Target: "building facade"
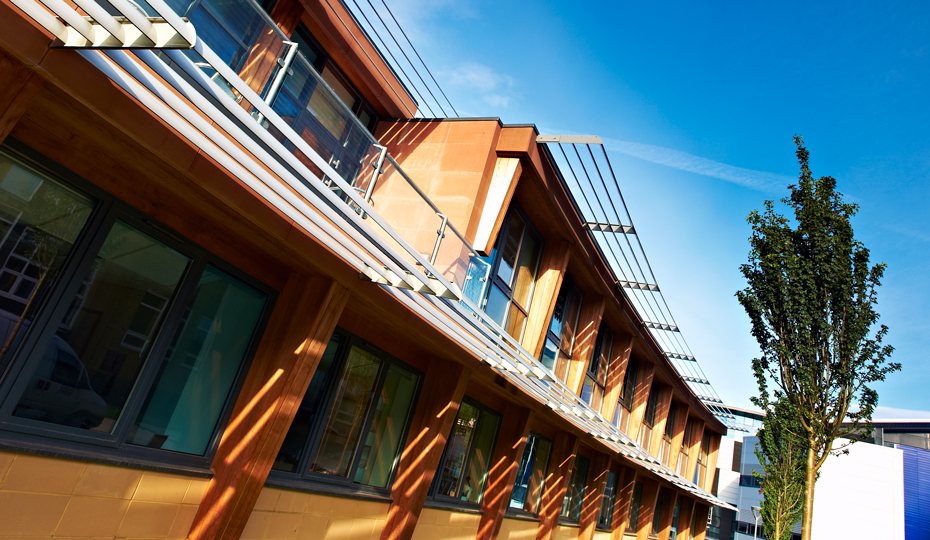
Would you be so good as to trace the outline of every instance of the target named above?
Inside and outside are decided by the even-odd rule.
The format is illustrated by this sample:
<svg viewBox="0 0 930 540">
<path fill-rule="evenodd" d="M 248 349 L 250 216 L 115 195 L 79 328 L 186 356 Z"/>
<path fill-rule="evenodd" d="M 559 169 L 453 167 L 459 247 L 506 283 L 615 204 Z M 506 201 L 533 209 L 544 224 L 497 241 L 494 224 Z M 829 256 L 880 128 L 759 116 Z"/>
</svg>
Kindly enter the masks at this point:
<svg viewBox="0 0 930 540">
<path fill-rule="evenodd" d="M 930 533 L 930 475 L 926 465 L 930 459 L 930 422 L 913 420 L 881 420 L 873 422 L 873 436 L 848 447 L 848 453 L 829 457 L 822 468 L 816 485 L 812 536 L 819 539 L 859 539 L 880 538 L 910 540 L 926 539 Z M 762 470 L 755 452 L 758 438 L 747 434 L 737 446 L 732 471 L 738 471 L 738 492 L 735 499 L 721 491 L 719 496 L 737 507 L 730 534 L 718 537 L 742 540 L 765 537 L 761 529 L 757 532 L 753 507 L 758 507 L 762 500 L 759 484 L 752 472 Z M 720 472 L 720 479 L 733 472 Z M 800 523 L 794 533 L 800 538 Z M 731 408 L 735 415 L 740 416 L 742 412 Z"/>
<path fill-rule="evenodd" d="M 0 328 L 0 537 L 255 539 L 484 538 L 705 538 L 710 507 L 727 504 L 711 494 L 726 415 L 681 376 L 654 332 L 677 330 L 643 320 L 613 272 L 550 150 L 551 144 L 585 144 L 589 141 L 541 139 L 533 126 L 506 126 L 496 119 L 422 119 L 416 102 L 343 3 L 326 0 L 231 1 L 46 2 L 0 0 Z"/>
</svg>

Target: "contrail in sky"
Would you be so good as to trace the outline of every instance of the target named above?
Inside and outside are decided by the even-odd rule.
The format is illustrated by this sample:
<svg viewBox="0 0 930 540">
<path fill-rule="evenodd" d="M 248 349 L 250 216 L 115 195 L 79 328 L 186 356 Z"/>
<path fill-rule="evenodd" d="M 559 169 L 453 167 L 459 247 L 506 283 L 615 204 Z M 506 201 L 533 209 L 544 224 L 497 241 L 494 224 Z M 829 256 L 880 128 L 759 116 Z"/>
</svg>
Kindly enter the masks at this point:
<svg viewBox="0 0 930 540">
<path fill-rule="evenodd" d="M 796 183 L 797 179 L 789 176 L 737 167 L 668 148 L 640 143 L 603 138 L 605 149 L 621 153 L 658 164 L 693 173 L 715 178 L 753 189 L 765 192 L 776 192 L 784 190 L 788 185 Z"/>
</svg>

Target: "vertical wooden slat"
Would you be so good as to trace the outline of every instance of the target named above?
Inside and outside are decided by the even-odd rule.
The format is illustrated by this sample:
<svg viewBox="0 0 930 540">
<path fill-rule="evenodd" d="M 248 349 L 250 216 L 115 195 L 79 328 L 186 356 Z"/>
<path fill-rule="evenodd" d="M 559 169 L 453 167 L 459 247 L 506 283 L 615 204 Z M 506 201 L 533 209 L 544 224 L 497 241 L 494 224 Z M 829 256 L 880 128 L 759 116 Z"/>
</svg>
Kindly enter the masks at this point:
<svg viewBox="0 0 930 540">
<path fill-rule="evenodd" d="M 580 396 L 585 375 L 593 352 L 605 306 L 605 297 L 596 295 L 586 295 L 583 301 L 575 343 L 566 380 L 567 387 L 572 390 Z"/>
<path fill-rule="evenodd" d="M 539 514 L 539 523 L 536 536 L 536 540 L 549 540 L 553 538 L 556 526 L 562 509 L 563 501 L 574 465 L 578 444 L 578 439 L 575 435 L 565 432 L 559 432 L 555 438 L 547 472 L 544 483 Z"/>
<path fill-rule="evenodd" d="M 672 391 L 671 387 L 665 386 L 658 391 L 656 414 L 650 443 L 648 451 L 656 457 L 660 457 L 660 447 L 662 442 L 669 413 L 671 409 Z"/>
<path fill-rule="evenodd" d="M 677 407 L 675 419 L 675 425 L 673 428 L 673 434 L 672 443 L 669 461 L 669 467 L 677 473 L 678 469 L 677 465 L 681 450 L 690 409 L 686 404 L 679 403 L 674 405 Z"/>
<path fill-rule="evenodd" d="M 692 434 L 691 441 L 689 447 L 689 459 L 686 479 L 693 482 L 698 457 L 701 447 L 701 443 L 703 436 L 705 422 L 695 419 Z"/>
<path fill-rule="evenodd" d="M 621 540 L 629 527 L 630 507 L 633 493 L 637 479 L 638 474 L 637 470 L 631 467 L 623 467 L 618 483 L 617 500 L 614 509 L 614 514 L 612 520 L 611 540 Z"/>
<path fill-rule="evenodd" d="M 530 429 L 532 414 L 529 409 L 510 404 L 503 411 L 503 416 L 482 503 L 482 513 L 476 538 L 480 540 L 494 540 L 498 534 L 509 502 L 521 459 Z"/>
<path fill-rule="evenodd" d="M 698 503 L 696 500 L 692 517 L 692 520 L 695 526 L 693 531 L 691 531 L 691 537 L 695 540 L 705 540 L 707 526 L 707 522 L 710 508 L 707 504 Z"/>
<path fill-rule="evenodd" d="M 570 256 L 570 244 L 565 240 L 548 241 L 543 251 L 537 280 L 535 284 L 522 344 L 524 348 L 538 358 L 541 353 L 547 331 Z"/>
<path fill-rule="evenodd" d="M 641 429 L 649 394 L 652 386 L 654 374 L 654 365 L 641 361 L 634 391 L 633 403 L 627 436 L 637 442 L 640 429 Z"/>
<path fill-rule="evenodd" d="M 607 454 L 597 453 L 592 460 L 588 475 L 579 523 L 579 540 L 589 540 L 593 538 L 599 515 L 602 500 L 610 470 L 610 458 Z"/>
<path fill-rule="evenodd" d="M 682 500 L 682 504 L 680 512 L 678 532 L 678 540 L 690 540 L 692 532 L 691 528 L 692 512 L 694 508 L 695 501 L 692 498 L 679 495 Z"/>
<path fill-rule="evenodd" d="M 641 480 L 643 484 L 642 496 L 636 533 L 638 540 L 648 540 L 652 529 L 652 523 L 658 499 L 660 486 L 658 481 L 645 478 Z"/>
<path fill-rule="evenodd" d="M 447 437 L 453 427 L 471 372 L 459 364 L 446 363 L 434 360 L 425 376 L 423 390 L 417 405 L 416 412 L 400 461 L 396 477 L 392 487 L 392 502 L 381 535 L 382 540 L 406 540 L 411 538 L 445 446 Z"/>
<path fill-rule="evenodd" d="M 601 413 L 606 420 L 613 421 L 626 373 L 632 349 L 633 336 L 629 334 L 615 334 L 612 355 L 608 369 L 605 397 L 601 409 Z"/>
<path fill-rule="evenodd" d="M 192 540 L 239 539 L 266 479 L 349 296 L 348 290 L 335 282 L 324 278 L 292 274 L 281 293 L 237 401 L 229 424 L 226 428 L 212 466 L 214 475 L 200 504 L 188 537 Z"/>
<path fill-rule="evenodd" d="M 660 527 L 658 533 L 658 540 L 669 540 L 675 504 L 679 496 L 678 492 L 668 488 L 665 492 L 666 501 L 663 507 L 660 519 Z"/>
<path fill-rule="evenodd" d="M 716 469 L 717 460 L 719 453 L 721 435 L 719 434 L 711 432 L 706 432 L 710 434 L 710 444 L 707 462 L 707 473 L 705 476 L 704 486 L 700 486 L 707 492 L 711 492 L 714 480 Z"/>
</svg>

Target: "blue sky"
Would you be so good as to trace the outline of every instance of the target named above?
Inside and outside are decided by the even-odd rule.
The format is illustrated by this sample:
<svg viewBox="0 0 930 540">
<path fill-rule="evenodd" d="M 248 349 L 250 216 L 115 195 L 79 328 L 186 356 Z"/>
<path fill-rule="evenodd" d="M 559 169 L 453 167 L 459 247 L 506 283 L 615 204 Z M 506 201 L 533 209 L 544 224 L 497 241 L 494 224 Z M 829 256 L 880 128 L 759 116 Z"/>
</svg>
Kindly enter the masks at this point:
<svg viewBox="0 0 930 540">
<path fill-rule="evenodd" d="M 930 2 L 886 2 L 881 5 L 851 2 L 765 3 L 552 2 L 463 0 L 388 0 L 391 7 L 454 105 L 463 116 L 498 116 L 506 123 L 535 123 L 541 132 L 601 135 L 659 282 L 686 339 L 724 401 L 745 408 L 756 389 L 749 365 L 758 350 L 749 333 L 749 322 L 733 293 L 744 286 L 737 267 L 747 259 L 749 229 L 744 218 L 767 199 L 782 198 L 798 172 L 791 136 L 802 134 L 810 151 L 813 174 L 834 176 L 847 199 L 862 206 L 854 222 L 856 234 L 872 252 L 872 260 L 889 264 L 878 307 L 903 370 L 878 387 L 884 418 L 908 415 L 900 409 L 930 411 L 930 365 L 923 356 L 930 347 L 930 296 L 925 276 L 930 268 L 930 228 L 924 224 L 930 197 L 930 106 Z"/>
</svg>

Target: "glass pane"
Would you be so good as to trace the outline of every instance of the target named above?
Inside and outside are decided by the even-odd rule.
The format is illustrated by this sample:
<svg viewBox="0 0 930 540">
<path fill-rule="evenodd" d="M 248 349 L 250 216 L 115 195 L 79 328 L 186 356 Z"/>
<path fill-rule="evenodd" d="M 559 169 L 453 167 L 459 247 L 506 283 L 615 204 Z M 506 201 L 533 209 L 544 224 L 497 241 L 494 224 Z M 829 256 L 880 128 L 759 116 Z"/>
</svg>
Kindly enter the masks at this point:
<svg viewBox="0 0 930 540">
<path fill-rule="evenodd" d="M 509 286 L 511 285 L 521 240 L 525 226 L 523 221 L 518 214 L 512 213 L 510 217 L 510 223 L 508 227 L 508 233 L 502 249 L 500 263 L 497 272 L 498 276 Z"/>
<path fill-rule="evenodd" d="M 143 335 L 129 328 L 140 312 L 157 311 L 158 327 L 165 309 L 189 263 L 188 258 L 127 224 L 117 221 L 109 232 L 85 280 L 89 285 L 84 293 L 79 292 L 72 302 L 72 310 L 67 313 L 46 348 L 13 414 L 17 416 L 103 432 L 112 431 L 140 372 L 156 330 L 154 325 Z M 51 376 L 60 364 L 69 366 L 81 375 L 65 384 L 53 382 Z M 159 309 L 146 301 L 154 297 L 166 299 Z"/>
<path fill-rule="evenodd" d="M 476 436 L 468 466 L 468 472 L 462 487 L 461 496 L 462 500 L 477 504 L 481 502 L 484 489 L 494 448 L 494 444 L 498 429 L 500 418 L 496 415 L 482 411 Z"/>
<path fill-rule="evenodd" d="M 570 300 L 565 310 L 564 322 L 562 328 L 560 348 L 568 355 L 572 356 L 574 340 L 576 335 L 581 304 L 581 296 L 573 291 L 570 295 Z"/>
<path fill-rule="evenodd" d="M 183 314 L 183 323 L 176 332 L 155 381 L 130 435 L 130 443 L 203 456 L 206 451 L 233 384 L 251 344 L 267 300 L 267 295 L 209 265 L 201 276 L 194 298 Z"/>
<path fill-rule="evenodd" d="M 375 355 L 354 345 L 349 352 L 344 371 L 336 389 L 335 397 L 326 422 L 319 445 L 319 449 L 311 468 L 314 472 L 345 477 L 349 472 L 374 388 L 382 361 Z"/>
<path fill-rule="evenodd" d="M 542 364 L 551 370 L 554 369 L 556 358 L 558 354 L 557 346 L 551 339 L 547 339 L 544 346 L 541 359 Z"/>
<path fill-rule="evenodd" d="M 638 529 L 639 523 L 639 517 L 643 488 L 643 484 L 639 482 L 635 482 L 634 488 L 629 511 L 629 518 L 630 530 L 635 531 Z"/>
<path fill-rule="evenodd" d="M 279 471 L 296 472 L 303 455 L 311 429 L 316 418 L 329 380 L 332 374 L 332 367 L 337 355 L 342 339 L 340 335 L 334 334 L 330 340 L 319 363 L 275 461 L 272 468 Z"/>
<path fill-rule="evenodd" d="M 511 305 L 511 309 L 509 311 L 509 318 L 507 326 L 507 333 L 519 341 L 521 338 L 527 316 L 515 305 Z"/>
<path fill-rule="evenodd" d="M 322 79 L 332 88 L 335 93 L 349 109 L 353 109 L 357 101 L 354 95 L 345 85 L 336 73 L 328 66 L 323 69 L 321 75 Z M 334 135 L 339 135 L 334 133 Z"/>
<path fill-rule="evenodd" d="M 439 485 L 436 494 L 454 498 L 459 495 L 459 486 L 465 468 L 468 449 L 472 442 L 478 422 L 479 409 L 463 401 L 461 406 L 451 435 L 446 446 L 446 457 L 440 475 Z"/>
<path fill-rule="evenodd" d="M 411 372 L 396 365 L 391 365 L 378 398 L 375 415 L 369 432 L 367 436 L 355 478 L 355 482 L 376 487 L 386 487 L 393 471 L 395 461 L 399 453 L 406 424 L 411 412 L 419 377 Z"/>
<path fill-rule="evenodd" d="M 514 300 L 524 308 L 524 310 L 529 310 L 531 297 L 541 254 L 541 243 L 534 239 L 532 235 L 526 233 L 522 246 L 516 281 L 514 285 L 513 296 Z"/>
<path fill-rule="evenodd" d="M 34 316 L 35 310 L 58 277 L 58 271 L 69 254 L 76 239 L 91 213 L 93 202 L 52 180 L 39 176 L 31 170 L 17 164 L 0 154 L 0 265 L 0 353 L 0 375 Z"/>
<path fill-rule="evenodd" d="M 562 332 L 562 327 L 565 314 L 565 310 L 568 293 L 567 279 L 563 283 L 557 298 L 549 328 L 549 331 L 556 336 L 561 336 Z"/>
<path fill-rule="evenodd" d="M 530 513 L 538 513 L 540 499 L 542 492 L 546 468 L 551 450 L 551 442 L 546 439 L 530 434 L 528 438 L 510 501 L 510 507 Z"/>
<path fill-rule="evenodd" d="M 615 501 L 618 480 L 618 476 L 616 472 L 610 470 L 606 483 L 601 505 L 599 512 L 598 523 L 598 527 L 610 528 L 612 523 L 612 517 Z"/>
<path fill-rule="evenodd" d="M 594 387 L 594 381 L 590 376 L 586 376 L 584 380 L 582 389 L 580 397 L 585 402 L 591 405 L 591 399 Z"/>
<path fill-rule="evenodd" d="M 576 522 L 580 519 L 581 508 L 583 502 L 585 486 L 589 465 L 589 460 L 583 456 L 578 455 L 575 459 L 575 463 L 566 495 L 563 499 L 563 505 L 561 516 Z"/>
<path fill-rule="evenodd" d="M 490 288 L 488 299 L 485 310 L 486 314 L 503 327 L 506 318 L 509 301 L 506 295 L 495 285 Z"/>
</svg>

